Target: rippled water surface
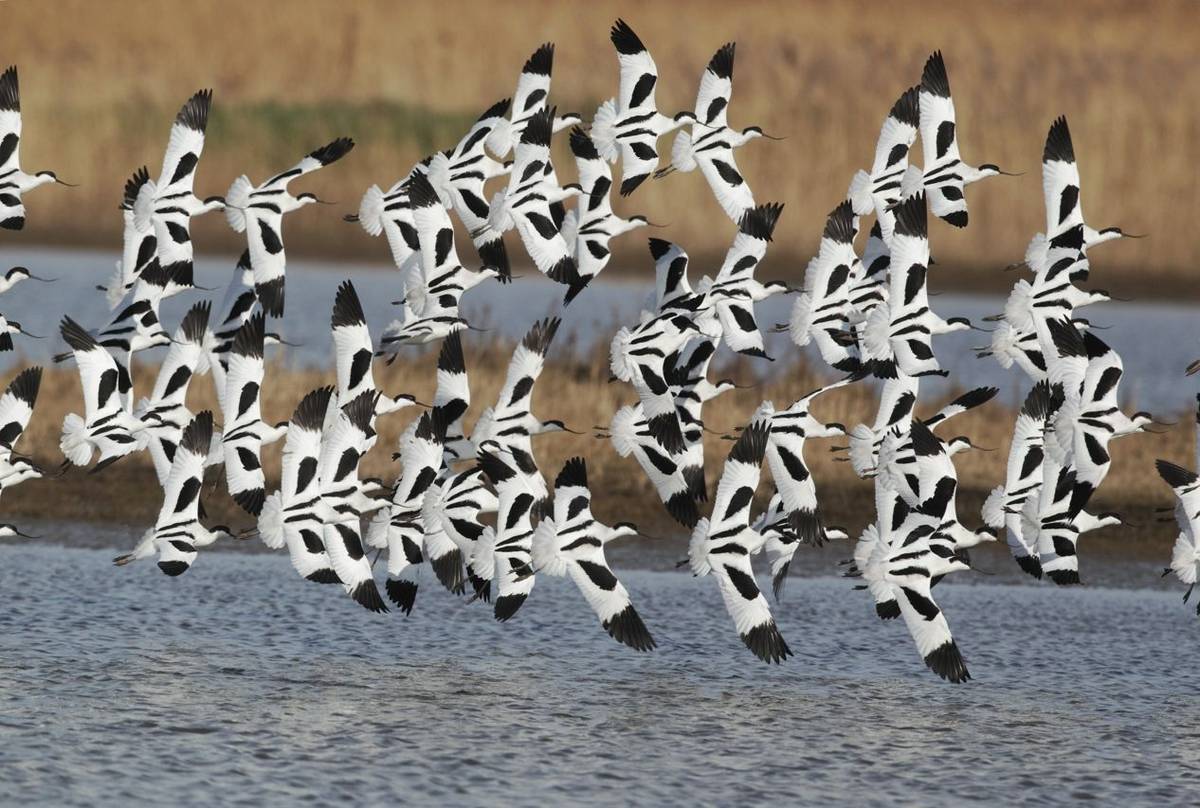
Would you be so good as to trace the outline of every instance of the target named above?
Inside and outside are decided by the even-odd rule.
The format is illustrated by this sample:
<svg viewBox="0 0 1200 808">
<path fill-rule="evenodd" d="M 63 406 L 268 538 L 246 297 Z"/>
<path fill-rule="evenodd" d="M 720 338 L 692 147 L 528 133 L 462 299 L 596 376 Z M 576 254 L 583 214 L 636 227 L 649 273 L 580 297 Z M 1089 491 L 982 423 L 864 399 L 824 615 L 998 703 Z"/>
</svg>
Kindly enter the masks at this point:
<svg viewBox="0 0 1200 808">
<path fill-rule="evenodd" d="M 1193 802 L 1200 769 L 1200 622 L 1175 591 L 949 583 L 936 590 L 975 679 L 961 687 L 943 684 L 924 669 L 902 626 L 877 621 L 866 598 L 835 577 L 794 579 L 776 614 L 796 656 L 777 668 L 762 665 L 740 646 L 712 582 L 681 573 L 643 570 L 625 553 L 619 571 L 660 648 L 642 656 L 609 640 L 567 580 L 541 579 L 514 622 L 496 625 L 485 606 L 455 599 L 426 575 L 413 616 L 368 614 L 337 591 L 297 579 L 282 555 L 205 552 L 187 576 L 168 580 L 151 565 L 112 568 L 113 550 L 6 544 L 0 548 L 0 765 L 7 796 L 58 804 L 289 804 L 351 798 L 363 804 L 747 804 L 960 805 L 966 803 L 1047 804 L 1088 797 L 1100 804 L 1159 805 Z M 122 532 L 106 529 L 91 543 L 103 546 Z"/>
</svg>

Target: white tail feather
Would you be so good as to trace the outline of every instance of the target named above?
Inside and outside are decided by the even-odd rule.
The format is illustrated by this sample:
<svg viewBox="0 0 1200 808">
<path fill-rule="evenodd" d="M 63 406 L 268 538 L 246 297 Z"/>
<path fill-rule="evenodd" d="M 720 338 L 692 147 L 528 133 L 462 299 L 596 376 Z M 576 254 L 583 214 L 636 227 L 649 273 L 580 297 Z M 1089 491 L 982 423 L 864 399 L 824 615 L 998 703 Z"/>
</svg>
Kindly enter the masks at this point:
<svg viewBox="0 0 1200 808">
<path fill-rule="evenodd" d="M 378 185 L 372 185 L 366 191 L 360 202 L 358 217 L 359 224 L 368 235 L 375 237 L 379 236 L 383 231 L 384 194 Z"/>
<path fill-rule="evenodd" d="M 807 291 L 798 296 L 793 306 L 789 323 L 789 330 L 793 343 L 800 347 L 808 345 L 811 340 L 811 327 L 813 310 L 811 296 Z"/>
<path fill-rule="evenodd" d="M 876 450 L 874 445 L 875 437 L 874 433 L 869 426 L 860 423 L 853 428 L 849 436 L 849 455 L 852 466 L 856 474 L 861 478 L 874 471 L 876 464 Z"/>
<path fill-rule="evenodd" d="M 613 446 L 620 457 L 628 457 L 636 447 L 636 435 L 637 423 L 640 419 L 638 411 L 633 406 L 627 405 L 618 410 L 614 415 L 610 424 L 609 432 Z"/>
<path fill-rule="evenodd" d="M 83 418 L 73 412 L 64 417 L 62 433 L 60 441 L 60 448 L 67 460 L 75 466 L 86 466 L 92 458 L 93 448 L 88 439 L 86 424 Z"/>
<path fill-rule="evenodd" d="M 590 135 L 600 155 L 610 163 L 615 163 L 619 156 L 615 134 L 615 125 L 617 116 L 615 99 L 610 98 L 599 106 L 593 119 Z"/>
<path fill-rule="evenodd" d="M 567 563 L 558 552 L 557 541 L 557 532 L 554 521 L 550 519 L 544 519 L 535 530 L 532 539 L 531 561 L 538 574 L 546 574 L 556 577 L 563 577 L 567 571 Z"/>
<path fill-rule="evenodd" d="M 248 204 L 253 186 L 247 176 L 241 175 L 234 180 L 226 194 L 226 206 L 224 210 L 227 221 L 232 229 L 240 233 L 246 231 L 247 221 L 244 209 Z"/>
<path fill-rule="evenodd" d="M 708 538 L 709 522 L 708 518 L 702 518 L 696 524 L 689 541 L 688 558 L 690 568 L 695 576 L 703 576 L 709 574 L 711 568 L 704 545 Z"/>
<path fill-rule="evenodd" d="M 680 130 L 673 141 L 671 155 L 671 165 L 679 172 L 690 172 L 696 168 L 696 161 L 692 145 L 692 137 L 690 132 L 686 130 Z"/>
<path fill-rule="evenodd" d="M 848 197 L 856 216 L 866 216 L 874 211 L 874 205 L 871 193 L 871 179 L 869 173 L 864 170 L 859 170 L 853 177 L 848 190 Z"/>
<path fill-rule="evenodd" d="M 152 215 L 154 211 L 154 199 L 156 192 L 156 186 L 154 181 L 147 181 L 140 188 L 134 202 L 133 210 L 135 224 L 139 231 L 146 231 L 152 227 Z"/>
<path fill-rule="evenodd" d="M 923 172 L 921 168 L 910 164 L 901 179 L 900 192 L 901 199 L 907 199 L 916 194 L 924 187 Z"/>
<path fill-rule="evenodd" d="M 1004 486 L 996 486 L 989 494 L 984 503 L 981 510 L 981 516 L 986 526 L 999 530 L 1004 526 L 1006 514 L 1004 509 L 1006 494 Z"/>
<path fill-rule="evenodd" d="M 257 522 L 260 537 L 265 545 L 272 550 L 277 550 L 283 548 L 285 544 L 284 531 L 284 521 L 281 494 L 277 491 L 267 497 Z"/>
</svg>

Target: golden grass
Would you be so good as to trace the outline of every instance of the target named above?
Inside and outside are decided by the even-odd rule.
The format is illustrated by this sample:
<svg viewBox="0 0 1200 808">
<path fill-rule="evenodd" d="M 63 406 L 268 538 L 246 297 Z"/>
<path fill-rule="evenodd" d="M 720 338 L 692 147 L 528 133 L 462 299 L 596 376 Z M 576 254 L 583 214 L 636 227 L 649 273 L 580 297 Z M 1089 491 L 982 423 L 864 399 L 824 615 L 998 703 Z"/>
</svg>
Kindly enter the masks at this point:
<svg viewBox="0 0 1200 808">
<path fill-rule="evenodd" d="M 96 476 L 74 469 L 58 480 L 30 482 L 3 494 L 4 519 L 39 518 L 109 521 L 143 526 L 153 523 L 161 498 L 147 455 L 125 459 Z M 551 482 L 566 458 L 579 454 L 587 458 L 597 517 L 610 520 L 631 518 L 653 535 L 680 535 L 683 531 L 668 519 L 635 460 L 619 458 L 609 443 L 587 435 L 552 434 L 535 440 L 535 451 L 542 471 Z M 1191 466 L 1192 428 L 1190 419 L 1169 434 L 1133 436 L 1115 444 L 1113 469 L 1091 507 L 1096 510 L 1120 510 L 1141 526 L 1121 536 L 1157 544 L 1174 538 L 1172 528 L 1154 523 L 1152 507 L 1172 504 L 1172 495 L 1153 470 L 1153 458 L 1163 457 Z M 600 352 L 583 360 L 551 358 L 534 392 L 534 411 L 543 418 L 562 418 L 569 427 L 590 432 L 593 425 L 606 425 L 618 407 L 636 400 L 628 385 L 607 383 L 608 367 Z M 967 524 L 976 524 L 982 498 L 1003 476 L 1014 412 L 994 402 L 958 418 L 943 437 L 963 433 L 993 452 L 970 452 L 957 458 L 960 482 L 959 512 Z M 821 505 L 828 522 L 848 527 L 856 534 L 874 517 L 871 484 L 862 481 L 827 448 L 842 441 L 814 441 L 807 444 L 806 457 L 818 483 Z M 46 370 L 35 415 L 19 448 L 48 465 L 59 463 L 58 437 L 63 415 L 82 406 L 75 369 L 57 367 Z M 780 367 L 776 380 L 761 387 L 732 391 L 705 406 L 705 422 L 711 429 L 727 431 L 746 422 L 761 400 L 769 398 L 782 407 L 820 384 L 803 366 Z M 331 372 L 289 370 L 272 363 L 263 388 L 263 418 L 269 422 L 286 420 L 297 402 L 311 389 L 332 382 Z M 468 339 L 465 348 L 473 399 L 467 426 L 499 393 L 512 346 L 481 346 Z M 433 395 L 435 351 L 402 359 L 390 367 L 377 364 L 377 383 L 388 393 L 408 392 L 427 402 Z M 861 384 L 834 391 L 818 402 L 815 414 L 824 421 L 852 425 L 872 418 L 877 404 L 871 389 Z M 380 419 L 379 445 L 363 462 L 363 475 L 393 480 L 400 468 L 390 457 L 415 408 Z M 250 518 L 240 513 L 225 494 L 223 477 L 212 473 L 213 492 L 205 495 L 211 517 L 237 525 L 249 525 Z M 711 491 L 731 444 L 712 434 L 706 438 L 707 466 Z M 216 406 L 209 377 L 202 377 L 192 382 L 189 405 L 195 411 Z M 265 452 L 264 462 L 270 478 L 277 479 L 280 444 Z M 736 362 L 719 369 L 720 376 L 747 379 L 749 365 Z M 139 392 L 152 384 L 152 368 L 137 368 L 134 379 Z M 927 400 L 919 413 L 930 414 L 944 402 Z"/>
<path fill-rule="evenodd" d="M 660 69 L 659 103 L 668 112 L 690 106 L 706 59 L 727 39 L 739 42 L 732 124 L 758 124 L 788 141 L 751 143 L 738 158 L 759 200 L 783 200 L 788 206 L 777 235 L 775 272 L 799 271 L 821 230 L 825 214 L 843 194 L 854 170 L 869 163 L 881 120 L 901 89 L 918 80 L 923 60 L 936 47 L 946 52 L 960 123 L 960 142 L 965 159 L 1027 172 L 1023 178 L 997 178 L 971 189 L 972 224 L 965 232 L 938 226 L 934 245 L 940 262 L 966 268 L 960 282 L 1019 258 L 1030 235 L 1042 227 L 1039 157 L 1045 131 L 1056 114 L 1068 114 L 1081 163 L 1086 211 L 1096 225 L 1115 223 L 1154 237 L 1106 249 L 1097 268 L 1139 279 L 1182 277 L 1200 260 L 1200 241 L 1184 238 L 1199 200 L 1194 169 L 1200 135 L 1190 100 L 1200 97 L 1200 72 L 1193 67 L 1200 17 L 1190 2 L 970 3 L 918 7 L 865 2 L 759 2 L 747 7 L 717 1 L 680 4 L 493 2 L 396 3 L 385 0 L 244 3 L 232 0 L 164 4 L 150 0 L 16 0 L 0 5 L 0 53 L 21 67 L 26 137 L 21 156 L 29 167 L 52 167 L 81 189 L 43 189 L 30 197 L 27 241 L 118 243 L 120 221 L 114 208 L 125 176 L 143 162 L 157 170 L 170 118 L 187 94 L 200 87 L 215 87 L 215 123 L 198 175 L 198 193 L 222 194 L 237 173 L 261 178 L 336 135 L 351 134 L 360 145 L 342 164 L 305 182 L 341 209 L 301 213 L 287 233 L 289 248 L 384 258 L 386 248 L 340 220 L 370 183 L 390 183 L 432 148 L 450 146 L 465 121 L 496 99 L 511 94 L 521 62 L 542 40 L 558 43 L 552 102 L 588 115 L 616 89 L 617 72 L 606 32 L 614 17 L 625 15 L 653 52 Z M 665 234 L 707 258 L 722 252 L 732 230 L 694 173 L 654 183 L 617 207 L 671 224 Z M 216 216 L 195 228 L 200 249 L 232 249 L 238 240 Z M 647 267 L 642 238 L 629 238 L 613 264 Z M 560 153 L 560 176 L 573 174 Z"/>
</svg>

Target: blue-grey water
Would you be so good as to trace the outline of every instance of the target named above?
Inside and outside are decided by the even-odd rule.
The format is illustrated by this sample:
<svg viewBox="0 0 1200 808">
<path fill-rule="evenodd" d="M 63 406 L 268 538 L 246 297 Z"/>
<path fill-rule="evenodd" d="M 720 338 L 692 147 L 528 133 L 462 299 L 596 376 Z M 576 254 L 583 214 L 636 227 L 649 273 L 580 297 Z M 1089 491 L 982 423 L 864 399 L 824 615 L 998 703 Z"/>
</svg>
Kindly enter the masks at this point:
<svg viewBox="0 0 1200 808">
<path fill-rule="evenodd" d="M 1174 413 L 1192 408 L 1196 387 L 1182 376 L 1185 366 L 1200 355 L 1200 333 L 1194 303 L 1148 302 L 1112 302 L 1080 311 L 1106 330 L 1097 333 L 1122 354 L 1126 371 L 1120 393 L 1127 407 Z M 107 251 L 0 247 L 0 269 L 23 264 L 36 273 L 60 279 L 49 287 L 28 280 L 0 299 L 0 311 L 36 334 L 50 336 L 43 342 L 16 337 L 17 352 L 0 357 L 0 362 L 45 361 L 60 349 L 56 326 L 65 312 L 87 326 L 104 324 L 110 316 L 102 295 L 92 289 L 110 276 L 117 254 Z M 289 259 L 286 315 L 277 328 L 287 340 L 300 343 L 281 354 L 284 361 L 297 365 L 330 364 L 332 345 L 327 325 L 335 287 L 346 277 L 354 281 L 369 322 L 377 334 L 398 315 L 391 303 L 403 295 L 396 271 L 378 265 L 314 262 Z M 520 338 L 535 319 L 560 312 L 562 288 L 532 271 L 507 287 L 491 281 L 464 297 L 463 312 L 473 325 L 491 330 L 471 339 Z M 653 271 L 647 260 L 643 281 L 622 277 L 592 284 L 566 312 L 558 343 L 585 349 L 599 340 L 607 343 L 618 324 L 635 324 L 640 307 L 653 286 Z M 952 372 L 948 379 L 925 380 L 921 392 L 936 401 L 953 389 L 996 384 L 1005 400 L 1016 403 L 1028 392 L 1028 381 L 1015 367 L 1004 371 L 993 359 L 977 359 L 971 347 L 988 343 L 988 333 L 962 332 L 936 338 L 934 348 L 942 365 Z M 1002 297 L 947 292 L 931 298 L 931 306 L 944 317 L 965 316 L 983 325 L 982 318 L 1003 310 Z M 213 288 L 214 306 L 218 308 L 233 269 L 234 257 L 204 255 L 197 258 L 196 283 Z M 758 304 L 757 319 L 764 329 L 788 320 L 792 299 L 779 297 Z M 163 303 L 163 321 L 172 329 L 201 293 L 186 293 Z M 767 351 L 785 361 L 798 353 L 786 334 L 770 334 Z M 716 268 L 691 267 L 693 279 Z M 935 272 L 929 281 L 936 292 L 939 279 Z M 773 365 L 763 362 L 762 372 L 770 373 Z M 805 352 L 819 364 L 818 354 Z"/>
<path fill-rule="evenodd" d="M 301 581 L 283 556 L 206 550 L 188 575 L 168 580 L 150 563 L 114 569 L 110 557 L 135 541 L 133 529 L 39 526 L 48 538 L 71 546 L 7 543 L 0 547 L 0 764 L 7 796 L 16 803 L 285 805 L 353 800 L 361 804 L 562 804 L 1049 805 L 1075 799 L 1126 807 L 1193 803 L 1200 769 L 1200 621 L 1175 590 L 1000 584 L 976 575 L 936 591 L 975 678 L 962 686 L 946 685 L 924 669 L 902 625 L 877 621 L 868 598 L 834 576 L 826 557 L 797 559 L 800 570 L 775 614 L 796 656 L 777 667 L 760 664 L 739 644 L 713 582 L 666 570 L 671 553 L 615 554 L 613 562 L 660 647 L 640 655 L 608 639 L 568 580 L 541 578 L 516 620 L 497 625 L 486 606 L 450 596 L 426 574 L 413 615 L 370 615 L 333 588 Z"/>
</svg>

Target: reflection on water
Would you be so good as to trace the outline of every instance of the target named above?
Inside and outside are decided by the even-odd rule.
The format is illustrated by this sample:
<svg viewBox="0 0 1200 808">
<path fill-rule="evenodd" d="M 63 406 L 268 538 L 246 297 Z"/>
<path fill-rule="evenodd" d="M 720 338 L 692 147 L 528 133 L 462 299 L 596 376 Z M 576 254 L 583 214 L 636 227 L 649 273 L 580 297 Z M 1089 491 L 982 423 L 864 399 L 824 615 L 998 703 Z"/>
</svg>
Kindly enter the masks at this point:
<svg viewBox="0 0 1200 808">
<path fill-rule="evenodd" d="M 1108 328 L 1100 336 L 1120 352 L 1126 369 L 1121 392 L 1128 406 L 1170 413 L 1190 409 L 1196 387 L 1183 379 L 1183 368 L 1200 354 L 1193 304 L 1115 302 L 1082 310 L 1096 324 Z M 286 360 L 298 364 L 331 363 L 331 340 L 327 326 L 334 291 L 339 281 L 350 277 L 357 287 L 369 322 L 377 333 L 397 315 L 390 302 L 403 295 L 395 271 L 362 265 L 318 263 L 294 260 L 289 262 L 286 315 L 278 330 L 300 346 L 287 349 Z M 91 289 L 110 275 L 117 254 L 104 252 L 5 248 L 0 251 L 0 268 L 23 263 L 37 273 L 61 279 L 52 287 L 26 281 L 0 300 L 0 310 L 37 334 L 54 334 L 63 312 L 88 325 L 104 323 L 108 315 L 102 295 Z M 472 323 L 508 340 L 521 337 L 535 319 L 560 311 L 562 288 L 531 271 L 507 287 L 491 281 L 464 297 L 464 313 Z M 642 282 L 623 280 L 593 283 L 566 312 L 558 341 L 586 348 L 599 339 L 607 343 L 616 323 L 633 323 L 654 279 L 648 261 Z M 926 380 L 922 391 L 935 399 L 952 389 L 995 384 L 1008 402 L 1019 402 L 1029 385 L 1017 369 L 1003 370 L 992 359 L 978 360 L 970 347 L 987 343 L 988 333 L 962 332 L 936 338 L 935 349 L 943 366 L 952 372 L 949 380 Z M 931 305 L 941 316 L 966 316 L 976 323 L 1003 310 L 1003 300 L 992 296 L 944 294 L 931 298 Z M 196 283 L 215 288 L 217 306 L 233 269 L 234 257 L 202 257 L 197 260 Z M 764 329 L 787 320 L 792 300 L 777 297 L 758 305 L 758 321 Z M 56 340 L 35 341 L 17 338 L 18 350 L 31 360 L 45 362 L 55 350 Z M 172 327 L 200 295 L 184 294 L 163 303 L 163 320 Z M 769 336 L 768 352 L 785 359 L 795 351 L 783 333 Z M 938 282 L 935 272 L 930 285 L 936 290 Z M 763 363 L 764 374 L 772 367 Z"/>
<path fill-rule="evenodd" d="M 660 647 L 647 656 L 630 652 L 605 636 L 568 580 L 539 580 L 529 601 L 512 624 L 496 625 L 486 607 L 451 597 L 426 575 L 413 616 L 371 616 L 334 590 L 298 580 L 282 555 L 208 552 L 180 579 L 166 579 L 152 565 L 112 568 L 112 551 L 8 544 L 0 548 L 0 595 L 5 605 L 0 645 L 0 755 L 9 791 L 48 803 L 141 801 L 259 805 L 354 798 L 364 803 L 556 803 L 615 805 L 668 802 L 892 805 L 900 797 L 927 806 L 999 801 L 1043 804 L 1074 798 L 1126 805 L 1179 804 L 1200 767 L 1200 707 L 1194 680 L 1197 619 L 1172 592 L 947 583 L 936 590 L 975 677 L 966 686 L 947 686 L 925 671 L 902 626 L 878 622 L 867 599 L 836 578 L 794 580 L 776 614 L 796 656 L 779 667 L 761 665 L 740 646 L 712 582 L 676 573 L 618 569 Z"/>
</svg>

